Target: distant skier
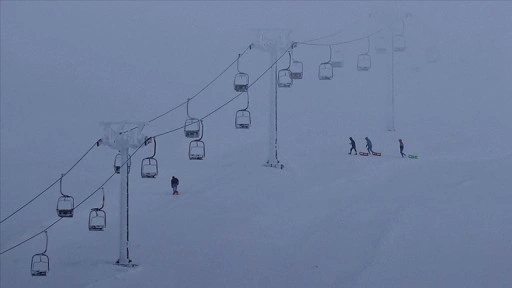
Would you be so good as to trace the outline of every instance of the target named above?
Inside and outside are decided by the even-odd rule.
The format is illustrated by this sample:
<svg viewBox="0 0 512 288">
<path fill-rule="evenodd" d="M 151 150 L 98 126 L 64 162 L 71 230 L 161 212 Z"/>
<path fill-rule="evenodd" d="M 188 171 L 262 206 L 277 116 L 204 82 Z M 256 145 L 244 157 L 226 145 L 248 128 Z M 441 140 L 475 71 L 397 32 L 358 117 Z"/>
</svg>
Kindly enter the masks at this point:
<svg viewBox="0 0 512 288">
<path fill-rule="evenodd" d="M 406 156 L 405 152 L 404 154 L 403 152 L 404 148 L 404 144 L 402 140 L 403 139 L 399 139 L 400 150 L 401 156 L 402 158 Z"/>
<path fill-rule="evenodd" d="M 375 152 L 372 149 L 372 144 L 371 140 L 367 137 L 365 137 L 367 150 L 369 154 L 373 154 Z"/>
<path fill-rule="evenodd" d="M 178 184 L 179 186 L 179 181 L 177 177 L 172 176 L 171 182 L 171 186 L 173 190 L 173 194 L 171 195 L 179 195 L 179 192 L 177 190 Z"/>
<path fill-rule="evenodd" d="M 349 154 L 351 155 L 353 149 L 355 151 L 355 155 L 357 155 L 358 154 L 356 149 L 356 145 L 355 142 L 352 137 L 349 137 L 350 141 L 351 147 Z"/>
</svg>

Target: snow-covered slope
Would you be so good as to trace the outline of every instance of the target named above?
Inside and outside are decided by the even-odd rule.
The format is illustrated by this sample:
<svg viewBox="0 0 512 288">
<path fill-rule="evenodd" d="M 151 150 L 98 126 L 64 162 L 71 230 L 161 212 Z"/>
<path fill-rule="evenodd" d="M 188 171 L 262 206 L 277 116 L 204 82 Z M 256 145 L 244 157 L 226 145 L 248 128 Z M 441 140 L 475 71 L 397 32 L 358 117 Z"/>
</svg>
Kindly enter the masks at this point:
<svg viewBox="0 0 512 288">
<path fill-rule="evenodd" d="M 234 129 L 234 114 L 246 104 L 240 97 L 205 120 L 206 160 L 188 161 L 188 141 L 180 130 L 157 138 L 160 175 L 153 180 L 139 178 L 139 162 L 153 152 L 145 147 L 134 155 L 130 184 L 130 258 L 139 266 L 128 269 L 111 264 L 118 258 L 119 176 L 105 185 L 108 223 L 105 232 L 88 232 L 87 225 L 89 209 L 101 204 L 101 194 L 97 193 L 76 210 L 73 219 L 64 219 L 48 230 L 50 267 L 49 277 L 30 277 L 30 258 L 45 247 L 42 235 L 0 256 L 0 287 L 399 287 L 508 287 L 511 282 L 512 220 L 509 177 L 512 157 L 509 151 L 512 98 L 512 36 L 510 32 L 512 5 L 506 2 L 423 2 L 410 4 L 370 2 L 302 2 L 290 8 L 289 2 L 258 2 L 141 2 L 81 3 L 43 2 L 1 3 L 1 219 L 20 207 L 66 171 L 101 136 L 100 121 L 133 120 L 146 121 L 189 98 L 211 80 L 254 40 L 250 28 L 294 27 L 293 40 L 307 40 L 340 30 L 345 31 L 323 42 L 351 40 L 381 28 L 384 16 L 407 11 L 407 52 L 395 54 L 395 132 L 386 131 L 390 115 L 390 55 L 372 54 L 372 69 L 365 73 L 356 71 L 356 57 L 366 49 L 365 41 L 344 46 L 345 67 L 336 71 L 333 81 L 317 81 L 318 64 L 328 58 L 328 48 L 299 45 L 294 54 L 304 62 L 304 78 L 289 89 L 279 89 L 279 158 L 285 166 L 284 170 L 266 168 L 269 101 L 267 75 L 250 89 L 253 126 L 247 132 Z M 55 205 L 59 195 L 58 184 L 20 212 L 0 225 L 1 252 L 37 233 L 56 220 Z M 79 203 L 111 175 L 115 152 L 108 147 L 96 147 L 63 180 L 63 190 Z M 236 95 L 232 87 L 234 68 L 189 104 L 192 116 L 204 116 Z M 144 131 L 149 137 L 184 125 L 184 108 L 151 123 Z M 268 55 L 253 49 L 242 58 L 240 67 L 254 79 L 267 68 Z M 383 153 L 383 157 L 348 156 L 350 136 L 354 137 L 360 151 L 364 150 L 364 136 L 372 139 L 375 150 Z M 400 158 L 397 139 L 404 139 L 407 153 L 420 155 L 418 160 Z M 170 196 L 170 176 L 179 176 L 181 196 Z M 438 63 L 426 61 L 432 50 L 441 52 Z"/>
</svg>

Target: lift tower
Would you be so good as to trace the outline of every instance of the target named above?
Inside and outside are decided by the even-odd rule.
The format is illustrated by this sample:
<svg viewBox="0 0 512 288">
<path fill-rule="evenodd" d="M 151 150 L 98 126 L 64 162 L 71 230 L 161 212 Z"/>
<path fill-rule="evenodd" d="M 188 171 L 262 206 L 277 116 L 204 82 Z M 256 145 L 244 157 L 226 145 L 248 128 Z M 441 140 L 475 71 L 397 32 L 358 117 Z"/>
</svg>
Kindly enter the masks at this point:
<svg viewBox="0 0 512 288">
<path fill-rule="evenodd" d="M 129 251 L 129 200 L 128 195 L 129 189 L 129 165 L 130 159 L 129 148 L 136 149 L 140 147 L 144 144 L 145 138 L 141 133 L 145 123 L 143 122 L 130 122 L 125 121 L 121 122 L 102 122 L 99 124 L 103 126 L 104 133 L 99 143 L 107 146 L 119 152 L 121 156 L 120 183 L 120 231 L 119 258 L 115 263 L 122 266 L 131 267 L 135 266 L 130 258 Z"/>
<path fill-rule="evenodd" d="M 268 159 L 264 166 L 283 169 L 284 165 L 279 162 L 278 158 L 277 123 L 277 73 L 278 69 L 277 64 L 278 55 L 280 55 L 290 48 L 292 43 L 289 39 L 289 36 L 292 30 L 284 29 L 255 29 L 258 39 L 254 44 L 255 48 L 259 49 L 270 54 L 270 65 L 273 65 L 273 70 L 269 77 L 270 82 L 269 89 L 270 102 L 269 119 L 269 128 L 268 151 Z"/>
</svg>

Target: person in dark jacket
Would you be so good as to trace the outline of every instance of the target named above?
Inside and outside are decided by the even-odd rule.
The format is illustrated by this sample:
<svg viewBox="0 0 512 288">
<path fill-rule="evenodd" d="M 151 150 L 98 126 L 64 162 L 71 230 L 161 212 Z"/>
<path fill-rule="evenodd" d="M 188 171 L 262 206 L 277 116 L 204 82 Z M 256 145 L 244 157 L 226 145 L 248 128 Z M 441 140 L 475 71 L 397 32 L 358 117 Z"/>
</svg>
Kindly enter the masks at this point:
<svg viewBox="0 0 512 288">
<path fill-rule="evenodd" d="M 352 137 L 349 137 L 350 141 L 351 147 L 349 154 L 351 155 L 353 149 L 355 151 L 355 155 L 357 155 L 356 145 L 355 142 Z"/>
<path fill-rule="evenodd" d="M 401 156 L 402 158 L 406 156 L 407 155 L 403 152 L 404 148 L 404 144 L 402 140 L 403 139 L 399 139 L 400 150 Z"/>
<path fill-rule="evenodd" d="M 173 190 L 173 194 L 171 195 L 179 195 L 179 193 L 177 189 L 177 188 L 179 184 L 179 179 L 174 176 L 172 176 L 171 182 L 171 186 Z"/>
<path fill-rule="evenodd" d="M 367 137 L 365 137 L 366 142 L 366 146 L 369 154 L 373 154 L 375 152 L 372 149 L 372 144 L 371 140 Z"/>
</svg>

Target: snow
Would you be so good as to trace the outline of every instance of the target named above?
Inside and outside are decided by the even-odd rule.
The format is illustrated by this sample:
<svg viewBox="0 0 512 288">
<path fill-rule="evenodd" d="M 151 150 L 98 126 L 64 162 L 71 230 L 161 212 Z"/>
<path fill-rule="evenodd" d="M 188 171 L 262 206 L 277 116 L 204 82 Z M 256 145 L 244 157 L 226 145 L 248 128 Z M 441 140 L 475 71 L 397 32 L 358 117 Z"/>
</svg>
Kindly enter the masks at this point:
<svg viewBox="0 0 512 288">
<path fill-rule="evenodd" d="M 372 68 L 366 72 L 357 71 L 357 55 L 366 51 L 367 40 L 343 46 L 344 67 L 335 69 L 332 81 L 318 81 L 318 65 L 328 57 L 328 48 L 299 45 L 293 55 L 304 63 L 304 79 L 294 81 L 293 87 L 278 89 L 279 158 L 285 170 L 263 167 L 267 159 L 269 97 L 267 76 L 250 88 L 251 129 L 234 129 L 235 112 L 247 105 L 242 96 L 204 120 L 205 160 L 188 160 L 189 139 L 180 130 L 157 138 L 158 176 L 154 179 L 141 179 L 139 164 L 153 153 L 152 144 L 134 154 L 130 177 L 130 257 L 137 266 L 130 268 L 113 265 L 119 254 L 119 174 L 105 185 L 107 225 L 102 233 L 87 230 L 89 210 L 101 206 L 101 190 L 76 209 L 74 217 L 63 219 L 48 230 L 50 267 L 48 277 L 31 277 L 30 258 L 44 249 L 43 234 L 0 256 L 0 287 L 375 287 L 509 287 L 512 282 L 512 222 L 510 186 L 511 143 L 512 71 L 512 2 L 296 2 L 244 1 L 216 2 L 1 2 L 0 220 L 4 218 L 60 177 L 102 136 L 101 121 L 148 121 L 197 93 L 255 39 L 252 28 L 293 28 L 293 41 L 312 40 L 337 31 L 343 32 L 320 42 L 345 41 L 376 31 L 393 15 L 411 13 L 406 20 L 406 51 L 395 54 L 395 131 L 387 132 L 390 116 L 390 54 L 377 54 L 371 48 Z M 58 219 L 55 208 L 60 193 L 58 184 L 11 218 L 0 224 L 0 248 L 1 252 L 36 234 Z M 80 203 L 112 174 L 116 151 L 104 146 L 95 147 L 63 180 L 63 192 Z M 190 103 L 190 114 L 200 118 L 236 96 L 233 86 L 234 67 Z M 182 126 L 187 116 L 184 107 L 145 126 L 143 132 L 149 137 Z M 252 49 L 241 60 L 239 68 L 254 80 L 268 67 L 268 54 Z M 381 157 L 348 155 L 350 135 L 356 140 L 358 151 L 364 151 L 364 137 L 369 137 Z M 398 139 L 404 139 L 406 153 L 419 155 L 419 159 L 402 159 L 399 154 Z M 180 196 L 171 196 L 170 177 L 180 178 Z M 285 68 L 286 57 L 278 64 Z"/>
</svg>

